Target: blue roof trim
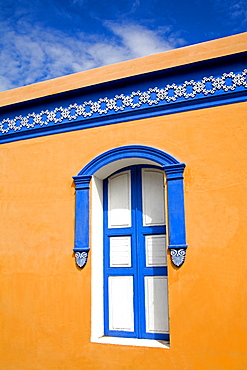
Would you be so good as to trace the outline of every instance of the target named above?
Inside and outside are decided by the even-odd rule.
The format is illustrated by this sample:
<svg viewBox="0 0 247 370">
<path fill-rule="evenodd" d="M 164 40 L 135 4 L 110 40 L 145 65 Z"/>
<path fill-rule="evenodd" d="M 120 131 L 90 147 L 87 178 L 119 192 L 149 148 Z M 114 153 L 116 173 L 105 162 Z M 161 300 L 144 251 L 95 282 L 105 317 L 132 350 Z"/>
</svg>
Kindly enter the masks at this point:
<svg viewBox="0 0 247 370">
<path fill-rule="evenodd" d="M 202 63 L 195 63 L 189 66 L 178 67 L 166 70 L 133 77 L 84 88 L 70 92 L 23 103 L 0 109 L 0 143 L 76 130 L 122 122 L 140 118 L 145 118 L 225 104 L 246 101 L 247 93 L 247 63 L 243 62 L 245 53 L 241 53 L 235 61 L 219 58 L 218 63 L 210 61 Z"/>
</svg>

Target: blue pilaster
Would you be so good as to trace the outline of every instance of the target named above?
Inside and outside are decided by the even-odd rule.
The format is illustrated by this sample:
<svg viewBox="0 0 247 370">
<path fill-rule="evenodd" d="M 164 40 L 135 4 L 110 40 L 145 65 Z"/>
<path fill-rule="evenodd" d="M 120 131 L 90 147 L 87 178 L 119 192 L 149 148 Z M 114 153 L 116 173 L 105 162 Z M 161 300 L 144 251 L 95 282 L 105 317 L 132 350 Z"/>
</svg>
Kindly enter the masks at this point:
<svg viewBox="0 0 247 370">
<path fill-rule="evenodd" d="M 73 251 L 75 252 L 75 256 L 77 265 L 81 268 L 86 264 L 89 250 L 90 250 L 89 245 L 89 192 L 91 176 L 84 175 L 78 176 L 73 177 L 76 187 L 76 203 L 75 226 L 75 243 Z"/>
<path fill-rule="evenodd" d="M 172 262 L 178 267 L 182 265 L 185 259 L 187 246 L 186 241 L 185 219 L 184 210 L 184 198 L 183 179 L 183 175 L 185 164 L 181 163 L 180 164 L 168 165 L 163 167 L 166 174 L 167 184 L 168 210 L 169 238 L 169 244 L 168 248 L 171 250 L 171 254 Z"/>
</svg>

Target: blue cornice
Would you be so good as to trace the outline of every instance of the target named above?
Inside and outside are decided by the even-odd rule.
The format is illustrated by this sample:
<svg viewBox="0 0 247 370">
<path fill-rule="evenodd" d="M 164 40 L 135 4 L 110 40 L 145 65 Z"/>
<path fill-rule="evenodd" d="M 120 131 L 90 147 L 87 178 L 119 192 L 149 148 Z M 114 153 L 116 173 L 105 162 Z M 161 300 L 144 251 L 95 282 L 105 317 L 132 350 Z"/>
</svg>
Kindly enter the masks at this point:
<svg viewBox="0 0 247 370">
<path fill-rule="evenodd" d="M 74 176 L 73 178 L 76 186 L 76 190 L 87 189 L 89 189 L 90 185 L 91 176 L 87 176 L 83 175 L 85 176 Z"/>
<path fill-rule="evenodd" d="M 183 174 L 185 166 L 185 164 L 181 163 L 180 163 L 176 165 L 166 165 L 163 167 L 165 172 L 166 172 L 166 177 L 167 181 L 175 180 L 179 179 L 183 179 Z"/>
<path fill-rule="evenodd" d="M 0 109 L 0 143 L 8 142 L 64 132 L 111 124 L 144 118 L 169 114 L 221 105 L 246 101 L 247 91 L 247 72 L 246 53 L 241 53 L 236 55 L 192 64 L 149 73 L 80 89 L 70 92 L 58 94 L 52 97 L 48 97 L 6 107 Z"/>
</svg>

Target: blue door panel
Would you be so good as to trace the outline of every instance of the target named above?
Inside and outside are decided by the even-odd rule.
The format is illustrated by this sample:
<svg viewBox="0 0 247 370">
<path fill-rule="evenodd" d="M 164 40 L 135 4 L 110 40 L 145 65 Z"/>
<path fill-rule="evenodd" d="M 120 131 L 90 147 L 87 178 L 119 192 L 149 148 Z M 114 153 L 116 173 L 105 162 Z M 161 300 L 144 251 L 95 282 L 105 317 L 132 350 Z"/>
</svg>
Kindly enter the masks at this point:
<svg viewBox="0 0 247 370">
<path fill-rule="evenodd" d="M 104 214 L 104 315 L 105 335 L 110 336 L 140 338 L 163 340 L 169 340 L 169 334 L 159 333 L 146 333 L 145 310 L 145 301 L 144 276 L 167 276 L 167 266 L 155 267 L 146 267 L 145 250 L 145 235 L 155 235 L 166 234 L 166 226 L 143 226 L 142 213 L 142 176 L 141 169 L 149 167 L 157 168 L 152 166 L 142 166 L 138 165 L 125 168 L 115 173 L 131 170 L 131 203 L 132 227 L 122 228 L 108 228 L 108 179 L 104 180 L 103 190 L 104 202 L 103 200 Z M 108 295 L 108 276 L 133 276 L 134 282 L 133 302 L 134 306 L 134 332 L 109 330 L 109 316 L 108 312 L 109 308 Z M 131 267 L 110 267 L 110 236 L 131 236 Z"/>
</svg>

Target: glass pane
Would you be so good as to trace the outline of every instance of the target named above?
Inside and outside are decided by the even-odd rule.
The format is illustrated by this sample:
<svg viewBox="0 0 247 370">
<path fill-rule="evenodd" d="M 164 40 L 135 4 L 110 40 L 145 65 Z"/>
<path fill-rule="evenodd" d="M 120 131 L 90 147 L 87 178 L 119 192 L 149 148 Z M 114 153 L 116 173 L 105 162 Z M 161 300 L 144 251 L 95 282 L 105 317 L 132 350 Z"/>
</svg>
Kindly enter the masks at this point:
<svg viewBox="0 0 247 370">
<path fill-rule="evenodd" d="M 133 299 L 133 276 L 110 276 L 108 282 L 109 280 L 109 330 L 128 331 L 134 331 L 134 322 Z"/>
<path fill-rule="evenodd" d="M 168 310 L 168 292 L 167 277 L 159 276 L 145 276 L 145 302 L 146 324 L 146 331 L 150 333 L 166 333 L 169 331 Z"/>
<path fill-rule="evenodd" d="M 167 265 L 166 246 L 166 236 L 164 235 L 149 235 L 145 236 L 145 241 L 146 261 L 146 265 L 147 267 L 154 266 L 165 266 Z"/>
<path fill-rule="evenodd" d="M 131 201 L 130 178 L 130 171 L 127 171 L 113 176 L 109 178 L 108 183 L 108 211 L 109 209 L 108 226 L 109 228 L 124 227 L 131 227 Z"/>
<path fill-rule="evenodd" d="M 164 175 L 162 171 L 155 170 L 151 169 L 142 169 L 142 191 L 143 197 L 142 195 L 143 209 L 143 226 L 161 225 L 165 225 L 165 211 L 164 188 Z"/>
<path fill-rule="evenodd" d="M 131 265 L 131 239 L 130 235 L 125 237 L 110 237 L 110 267 L 130 267 Z"/>
</svg>

